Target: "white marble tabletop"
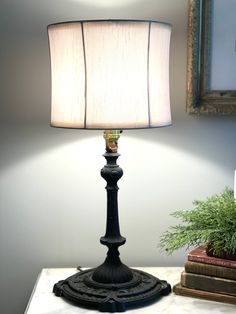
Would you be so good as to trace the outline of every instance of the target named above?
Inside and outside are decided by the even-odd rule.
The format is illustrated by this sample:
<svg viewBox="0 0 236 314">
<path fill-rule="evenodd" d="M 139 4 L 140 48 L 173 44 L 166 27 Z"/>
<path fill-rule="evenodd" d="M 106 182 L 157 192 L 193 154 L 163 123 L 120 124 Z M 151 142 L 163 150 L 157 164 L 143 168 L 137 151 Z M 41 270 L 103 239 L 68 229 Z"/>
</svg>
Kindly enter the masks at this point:
<svg viewBox="0 0 236 314">
<path fill-rule="evenodd" d="M 99 313 L 98 311 L 81 308 L 71 304 L 63 298 L 57 297 L 52 293 L 53 285 L 60 280 L 65 279 L 77 271 L 73 268 L 52 268 L 50 269 L 43 269 L 39 275 L 27 307 L 25 313 L 26 314 L 80 314 Z M 145 307 L 126 311 L 125 313 L 140 314 L 153 314 L 157 313 L 166 314 L 187 314 L 191 313 L 198 314 L 208 314 L 211 312 L 215 314 L 236 314 L 236 305 L 227 304 L 188 297 L 178 296 L 172 293 L 170 295 L 163 297 L 155 303 Z M 146 267 L 142 268 L 136 268 L 145 271 L 163 280 L 167 280 L 172 286 L 180 281 L 180 274 L 183 269 L 179 267 Z"/>
</svg>

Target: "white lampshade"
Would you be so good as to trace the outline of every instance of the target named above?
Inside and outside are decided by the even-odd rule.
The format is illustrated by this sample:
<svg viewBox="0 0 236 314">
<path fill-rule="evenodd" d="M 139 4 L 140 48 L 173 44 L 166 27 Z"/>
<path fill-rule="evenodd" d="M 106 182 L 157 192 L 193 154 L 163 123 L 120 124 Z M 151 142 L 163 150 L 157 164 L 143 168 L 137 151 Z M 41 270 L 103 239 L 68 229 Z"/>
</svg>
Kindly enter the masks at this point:
<svg viewBox="0 0 236 314">
<path fill-rule="evenodd" d="M 171 31 L 171 25 L 163 23 L 150 21 L 110 20 L 104 21 L 83 21 L 53 24 L 48 27 L 51 62 L 51 99 L 52 103 L 51 116 L 51 125 L 57 127 L 100 129 L 122 129 L 160 127 L 171 124 L 169 85 L 169 51 Z"/>
</svg>

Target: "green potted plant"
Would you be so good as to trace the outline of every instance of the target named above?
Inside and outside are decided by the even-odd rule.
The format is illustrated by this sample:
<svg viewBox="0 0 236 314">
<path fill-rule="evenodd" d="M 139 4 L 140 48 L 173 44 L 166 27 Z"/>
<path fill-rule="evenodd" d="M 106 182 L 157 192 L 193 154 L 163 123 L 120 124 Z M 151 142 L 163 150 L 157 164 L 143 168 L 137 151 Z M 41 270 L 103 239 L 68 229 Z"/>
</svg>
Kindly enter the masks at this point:
<svg viewBox="0 0 236 314">
<path fill-rule="evenodd" d="M 236 202 L 233 191 L 229 188 L 226 188 L 221 194 L 212 196 L 203 201 L 194 201 L 193 203 L 195 207 L 190 210 L 180 210 L 176 211 L 171 214 L 174 217 L 182 220 L 183 223 L 170 227 L 170 229 L 163 233 L 160 239 L 160 245 L 161 249 L 165 250 L 167 254 L 172 254 L 175 250 L 186 246 L 188 250 L 190 247 L 204 245 L 208 255 L 236 260 Z"/>
</svg>

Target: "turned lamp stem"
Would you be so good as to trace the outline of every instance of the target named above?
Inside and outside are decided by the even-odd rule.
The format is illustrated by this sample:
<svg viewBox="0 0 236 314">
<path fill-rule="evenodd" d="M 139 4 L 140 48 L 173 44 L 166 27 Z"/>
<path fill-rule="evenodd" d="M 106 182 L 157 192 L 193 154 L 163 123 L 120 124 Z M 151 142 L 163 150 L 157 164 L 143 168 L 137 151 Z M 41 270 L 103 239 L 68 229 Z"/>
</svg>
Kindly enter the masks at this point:
<svg viewBox="0 0 236 314">
<path fill-rule="evenodd" d="M 96 269 L 92 277 L 97 282 L 110 284 L 114 284 L 128 282 L 133 278 L 132 271 L 120 261 L 118 247 L 124 244 L 126 240 L 120 233 L 119 220 L 117 195 L 118 189 L 117 181 L 122 177 L 123 171 L 116 163 L 119 154 L 117 153 L 118 147 L 118 140 L 122 131 L 114 130 L 104 130 L 104 136 L 106 143 L 106 152 L 103 156 L 107 159 L 107 164 L 101 169 L 101 175 L 107 182 L 106 188 L 107 192 L 107 215 L 106 232 L 104 236 L 100 238 L 101 244 L 106 245 L 108 248 L 107 256 L 103 264 Z"/>
</svg>

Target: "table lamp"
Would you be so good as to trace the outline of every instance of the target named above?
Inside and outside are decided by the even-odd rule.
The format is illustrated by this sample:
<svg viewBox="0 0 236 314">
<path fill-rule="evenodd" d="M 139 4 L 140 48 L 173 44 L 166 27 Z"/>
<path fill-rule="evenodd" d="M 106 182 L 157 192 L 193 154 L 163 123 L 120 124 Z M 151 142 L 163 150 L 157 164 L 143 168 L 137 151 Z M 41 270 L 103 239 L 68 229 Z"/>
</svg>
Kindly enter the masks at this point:
<svg viewBox="0 0 236 314">
<path fill-rule="evenodd" d="M 103 312 L 122 312 L 129 308 L 142 306 L 157 300 L 160 296 L 168 295 L 171 289 L 168 283 L 140 270 L 131 269 L 120 261 L 118 248 L 127 240 L 120 234 L 117 195 L 118 189 L 117 182 L 124 172 L 116 163 L 119 156 L 117 142 L 122 130 L 127 129 L 153 128 L 167 126 L 171 124 L 169 88 L 169 51 L 171 28 L 169 24 L 154 21 L 138 20 L 90 20 L 52 24 L 48 26 L 51 64 L 51 126 L 56 127 L 86 129 L 103 129 L 106 146 L 105 158 L 107 163 L 101 171 L 101 175 L 107 182 L 107 220 L 105 236 L 101 237 L 100 242 L 109 248 L 104 263 L 96 268 L 79 272 L 72 276 L 55 284 L 53 291 L 57 296 L 61 296 L 72 301 L 80 306 L 95 308 Z"/>
</svg>

